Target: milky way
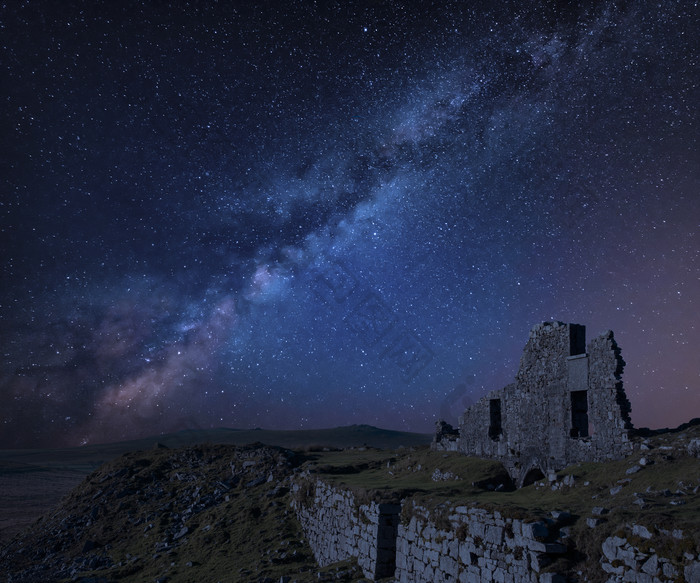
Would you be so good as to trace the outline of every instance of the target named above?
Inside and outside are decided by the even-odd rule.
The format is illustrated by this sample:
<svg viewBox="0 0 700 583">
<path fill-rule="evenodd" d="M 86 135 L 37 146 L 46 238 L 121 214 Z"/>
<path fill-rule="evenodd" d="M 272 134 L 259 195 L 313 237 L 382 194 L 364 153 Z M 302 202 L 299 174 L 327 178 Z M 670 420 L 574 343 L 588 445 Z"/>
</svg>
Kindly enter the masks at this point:
<svg viewBox="0 0 700 583">
<path fill-rule="evenodd" d="M 2 237 L 0 447 L 67 445 L 124 439 L 168 431 L 214 427 L 312 428 L 360 423 L 427 432 L 439 416 L 453 420 L 470 403 L 513 379 L 530 328 L 542 320 L 585 323 L 589 338 L 612 328 L 626 360 L 625 381 L 635 425 L 673 426 L 700 414 L 699 304 L 700 300 L 699 8 L 687 2 L 557 3 L 489 3 L 327 2 L 193 4 L 7 2 L 0 10 Z"/>
</svg>

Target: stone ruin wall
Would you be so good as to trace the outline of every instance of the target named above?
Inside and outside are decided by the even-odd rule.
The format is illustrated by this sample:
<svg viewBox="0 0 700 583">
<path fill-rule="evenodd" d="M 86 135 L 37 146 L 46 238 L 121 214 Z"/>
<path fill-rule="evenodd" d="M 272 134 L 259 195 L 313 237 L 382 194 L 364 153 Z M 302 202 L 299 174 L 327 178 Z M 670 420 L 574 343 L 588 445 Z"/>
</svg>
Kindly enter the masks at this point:
<svg viewBox="0 0 700 583">
<path fill-rule="evenodd" d="M 521 520 L 503 517 L 499 512 L 490 512 L 483 509 L 461 506 L 443 508 L 430 514 L 425 508 L 411 505 L 410 512 L 413 516 L 407 524 L 401 523 L 398 530 L 397 550 L 395 579 L 397 583 L 444 583 L 448 582 L 469 583 L 493 582 L 506 583 L 549 583 L 564 581 L 564 577 L 551 573 L 541 573 L 543 567 L 566 551 L 566 547 L 558 542 L 553 542 L 549 527 L 543 522 L 525 522 Z"/>
<path fill-rule="evenodd" d="M 532 469 L 545 475 L 579 461 L 599 461 L 622 458 L 631 452 L 629 406 L 622 387 L 621 375 L 624 364 L 612 332 L 608 331 L 590 342 L 584 351 L 585 328 L 579 325 L 547 322 L 533 327 L 523 353 L 515 383 L 490 393 L 464 412 L 460 419 L 459 434 L 436 437 L 435 449 L 459 451 L 467 455 L 501 460 L 517 485 L 522 485 Z M 581 435 L 576 434 L 572 413 L 576 396 L 585 402 L 587 422 L 581 422 Z M 500 423 L 494 428 L 494 401 L 500 406 Z"/>
<path fill-rule="evenodd" d="M 293 484 L 296 492 L 310 488 L 308 497 L 295 501 L 294 508 L 317 561 L 321 567 L 355 557 L 365 576 L 371 580 L 386 578 L 398 583 L 565 583 L 568 579 L 563 575 L 551 571 L 553 563 L 568 550 L 572 516 L 565 512 L 551 512 L 551 518 L 532 520 L 508 517 L 498 512 L 471 506 L 445 504 L 431 511 L 406 499 L 400 504 L 358 504 L 354 494 L 348 490 L 304 477 Z M 668 532 L 662 529 L 633 524 L 625 526 L 625 532 L 604 539 L 600 548 L 599 572 L 594 579 L 607 582 L 668 583 L 684 580 L 690 583 L 700 583 L 700 556 L 687 551 L 681 562 L 663 553 L 669 538 L 683 541 L 687 535 L 681 531 Z"/>
<path fill-rule="evenodd" d="M 395 569 L 396 549 L 396 530 L 398 525 L 400 506 L 396 504 L 359 503 L 351 491 L 334 487 L 320 480 L 311 483 L 306 477 L 294 484 L 295 499 L 294 508 L 317 563 L 322 567 L 355 557 L 366 578 L 374 579 L 393 575 Z"/>
<path fill-rule="evenodd" d="M 551 574 L 539 576 L 540 565 L 551 560 L 545 557 L 563 552 L 564 546 L 550 542 L 541 542 L 550 534 L 545 525 L 539 522 L 528 524 L 477 508 L 455 507 L 436 521 L 426 509 L 409 502 L 398 504 L 359 503 L 350 490 L 332 486 L 319 479 L 312 483 L 305 477 L 295 483 L 296 500 L 294 508 L 318 565 L 323 566 L 355 557 L 365 576 L 372 580 L 388 577 L 402 583 L 479 582 L 516 582 L 549 583 L 553 580 Z M 402 513 L 402 504 L 411 506 Z M 297 494 L 304 491 L 306 495 L 301 497 Z"/>
<path fill-rule="evenodd" d="M 316 559 L 321 566 L 355 557 L 365 576 L 372 580 L 391 576 L 396 583 L 517 583 L 563 583 L 568 579 L 546 568 L 567 551 L 570 516 L 564 512 L 554 512 L 551 519 L 529 521 L 505 517 L 498 512 L 469 506 L 443 505 L 432 511 L 405 500 L 398 504 L 359 503 L 352 492 L 306 476 L 298 478 L 293 487 L 296 493 L 295 510 Z M 442 422 L 432 447 L 501 460 L 519 486 L 532 467 L 549 474 L 579 461 L 601 461 L 621 458 L 631 453 L 629 407 L 620 378 L 624 364 L 612 332 L 606 332 L 583 347 L 584 326 L 556 322 L 540 324 L 532 330 L 514 383 L 489 394 L 463 413 L 458 432 Z M 638 540 L 648 539 L 660 548 L 665 544 L 655 537 L 684 539 L 684 533 L 628 524 L 629 536 L 611 536 L 602 543 L 599 580 L 659 583 L 683 580 L 700 583 L 700 556 L 686 552 L 682 564 Z M 586 391 L 587 427 L 575 427 L 572 395 L 573 391 Z M 500 398 L 500 425 L 494 431 L 491 401 Z M 592 529 L 598 520 L 594 517 L 587 520 Z"/>
</svg>

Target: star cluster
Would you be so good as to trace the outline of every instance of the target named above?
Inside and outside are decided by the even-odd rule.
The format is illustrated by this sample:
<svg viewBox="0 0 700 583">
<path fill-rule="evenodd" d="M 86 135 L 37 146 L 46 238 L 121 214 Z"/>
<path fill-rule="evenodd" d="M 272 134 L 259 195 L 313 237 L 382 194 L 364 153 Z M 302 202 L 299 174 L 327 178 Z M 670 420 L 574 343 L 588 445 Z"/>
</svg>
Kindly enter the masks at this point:
<svg viewBox="0 0 700 583">
<path fill-rule="evenodd" d="M 700 163 L 698 6 L 684 2 L 517 3 L 403 2 L 115 3 L 99 1 L 63 3 L 17 1 L 0 6 L 0 81 L 3 86 L 0 224 L 3 285 L 0 289 L 0 446 L 68 445 L 122 439 L 187 428 L 234 427 L 312 428 L 359 423 L 428 432 L 438 416 L 454 421 L 465 405 L 512 380 L 530 327 L 549 319 L 586 324 L 589 337 L 612 328 L 628 363 L 624 377 L 635 425 L 676 425 L 700 414 L 697 311 L 700 298 Z"/>
</svg>

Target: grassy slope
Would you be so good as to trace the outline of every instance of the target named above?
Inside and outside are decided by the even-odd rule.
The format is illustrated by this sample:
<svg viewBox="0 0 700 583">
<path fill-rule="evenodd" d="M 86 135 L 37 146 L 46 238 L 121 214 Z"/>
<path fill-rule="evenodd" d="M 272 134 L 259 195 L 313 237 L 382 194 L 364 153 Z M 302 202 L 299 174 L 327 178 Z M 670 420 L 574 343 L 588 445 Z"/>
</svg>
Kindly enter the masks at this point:
<svg viewBox="0 0 700 583">
<path fill-rule="evenodd" d="M 32 450 L 0 450 L 0 522 L 0 543 L 8 541 L 42 514 L 56 506 L 62 497 L 81 482 L 83 478 L 103 464 L 125 453 L 140 450 L 150 450 L 158 443 L 172 448 L 188 446 L 201 443 L 210 443 L 242 445 L 257 442 L 289 448 L 307 449 L 321 444 L 328 447 L 347 447 L 367 445 L 384 448 L 425 444 L 431 440 L 430 435 L 384 430 L 366 425 L 354 425 L 342 428 L 296 431 L 272 430 L 235 430 L 231 429 L 189 430 L 137 440 L 108 444 L 97 444 L 71 448 Z"/>
<path fill-rule="evenodd" d="M 126 454 L 100 467 L 65 497 L 57 508 L 45 515 L 0 552 L 0 572 L 23 573 L 18 581 L 71 581 L 74 577 L 93 577 L 100 581 L 152 582 L 161 579 L 174 583 L 193 583 L 203 581 L 258 581 L 265 576 L 275 581 L 286 575 L 293 575 L 298 582 L 325 580 L 317 574 L 330 573 L 333 580 L 347 581 L 352 579 L 352 565 L 338 565 L 323 570 L 316 566 L 309 548 L 303 543 L 300 528 L 288 506 L 288 488 L 284 486 L 299 458 L 286 451 L 257 444 L 249 446 L 204 445 L 175 449 L 158 448 Z M 339 570 L 349 573 L 346 577 L 336 577 Z"/>
<path fill-rule="evenodd" d="M 361 497 L 387 499 L 413 497 L 426 506 L 467 504 L 496 509 L 506 516 L 546 518 L 552 510 L 567 510 L 573 515 L 572 538 L 585 556 L 570 556 L 552 570 L 585 570 L 595 581 L 601 540 L 614 533 L 629 535 L 626 525 L 634 523 L 653 528 L 682 529 L 686 537 L 682 540 L 657 534 L 651 541 L 633 540 L 634 544 L 654 545 L 657 550 L 682 563 L 685 550 L 697 554 L 700 549 L 700 461 L 687 454 L 687 442 L 700 436 L 700 425 L 679 432 L 653 436 L 638 443 L 634 454 L 623 461 L 577 464 L 560 473 L 556 491 L 547 483 L 534 484 L 518 491 L 496 492 L 489 489 L 506 478 L 499 463 L 429 450 L 426 446 L 385 449 L 358 447 L 329 451 L 309 444 L 324 444 L 324 436 L 312 431 L 303 445 L 306 468 L 325 480 L 353 488 Z M 192 497 L 191 486 L 173 476 L 180 471 L 164 462 L 178 450 L 151 450 L 129 454 L 100 468 L 65 499 L 59 514 L 49 515 L 35 526 L 34 533 L 54 529 L 66 515 L 84 516 L 104 494 L 99 492 L 119 468 L 129 468 L 128 477 L 142 493 L 115 501 L 86 528 L 69 552 L 79 555 L 86 539 L 100 541 L 99 553 L 107 550 L 115 565 L 92 574 L 108 574 L 111 580 L 149 581 L 166 572 L 170 581 L 252 581 L 263 575 L 278 581 L 281 575 L 291 575 L 299 581 L 318 580 L 316 568 L 288 505 L 289 493 L 270 494 L 273 483 L 249 487 L 238 483 L 227 499 L 188 518 L 189 535 L 174 547 L 155 552 L 155 543 L 172 539 L 173 520 L 183 520 L 178 511 L 162 520 L 158 508 L 164 501 Z M 325 445 L 372 443 L 379 445 L 387 435 L 380 430 L 363 426 L 339 429 Z M 237 454 L 235 448 L 217 453 L 211 463 L 196 470 L 203 485 L 230 473 L 230 462 Z M 610 510 L 594 530 L 585 524 L 596 505 Z M 142 494 L 148 484 L 163 483 L 164 491 L 152 500 Z M 453 475 L 460 479 L 433 481 L 434 470 Z M 267 433 L 292 444 L 296 437 L 285 432 Z M 28 468 L 5 461 L 6 471 L 24 472 Z M 568 474 L 574 475 L 574 486 L 561 486 L 561 479 Z M 637 464 L 642 469 L 629 475 L 626 471 Z M 85 463 L 85 458 L 72 458 L 77 465 Z M 642 508 L 634 502 L 641 496 L 645 503 Z M 615 486 L 622 486 L 618 493 L 610 493 Z M 252 431 L 255 436 L 265 437 L 263 432 Z M 405 433 L 399 443 L 408 444 Z M 348 575 L 344 580 L 355 580 L 356 576 Z M 638 464 L 643 456 L 648 465 Z"/>
<path fill-rule="evenodd" d="M 576 464 L 559 473 L 555 488 L 548 482 L 541 481 L 519 490 L 496 492 L 485 486 L 496 484 L 503 480 L 503 470 L 499 464 L 454 453 L 433 452 L 424 447 L 409 451 L 347 451 L 316 454 L 311 467 L 323 479 L 351 488 L 366 496 L 375 498 L 412 497 L 423 506 L 434 508 L 441 505 L 473 505 L 498 511 L 505 516 L 530 519 L 548 519 L 554 510 L 566 510 L 572 515 L 571 538 L 579 552 L 550 567 L 561 572 L 583 570 L 593 582 L 602 574 L 598 565 L 602 540 L 613 534 L 630 537 L 630 524 L 644 525 L 657 535 L 650 541 L 630 538 L 640 549 L 653 547 L 679 565 L 684 563 L 683 552 L 700 553 L 700 461 L 688 454 L 687 445 L 693 438 L 700 438 L 700 424 L 682 430 L 636 440 L 635 453 L 626 459 L 618 461 Z M 454 474 L 461 479 L 434 482 L 432 476 L 436 469 Z M 680 540 L 660 533 L 659 529 L 683 531 L 684 539 Z M 586 518 L 600 519 L 600 524 L 593 529 L 586 524 Z M 573 485 L 565 486 L 561 482 L 567 474 L 574 477 Z M 601 517 L 593 514 L 594 507 L 603 507 L 608 511 Z M 641 469 L 629 475 L 626 471 L 635 466 Z M 635 503 L 640 497 L 644 502 L 643 506 Z M 643 457 L 646 465 L 639 464 Z"/>
</svg>

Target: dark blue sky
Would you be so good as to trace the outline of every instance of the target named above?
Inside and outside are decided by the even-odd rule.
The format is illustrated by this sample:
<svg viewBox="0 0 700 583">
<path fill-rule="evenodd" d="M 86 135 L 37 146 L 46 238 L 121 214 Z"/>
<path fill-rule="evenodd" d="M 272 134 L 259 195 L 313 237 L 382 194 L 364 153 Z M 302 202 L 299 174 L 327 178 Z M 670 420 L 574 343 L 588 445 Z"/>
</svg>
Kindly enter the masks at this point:
<svg viewBox="0 0 700 583">
<path fill-rule="evenodd" d="M 512 380 L 530 327 L 551 319 L 587 324 L 589 337 L 613 328 L 628 365 L 624 376 L 635 425 L 673 426 L 700 414 L 699 311 L 700 200 L 698 8 L 686 2 L 506 3 L 319 2 L 281 3 L 133 2 L 7 2 L 0 10 L 0 75 L 2 288 L 0 292 L 0 447 L 71 444 L 119 439 L 179 429 L 215 426 L 305 428 L 362 423 L 428 432 L 437 416 L 456 417 L 470 402 Z"/>
</svg>

